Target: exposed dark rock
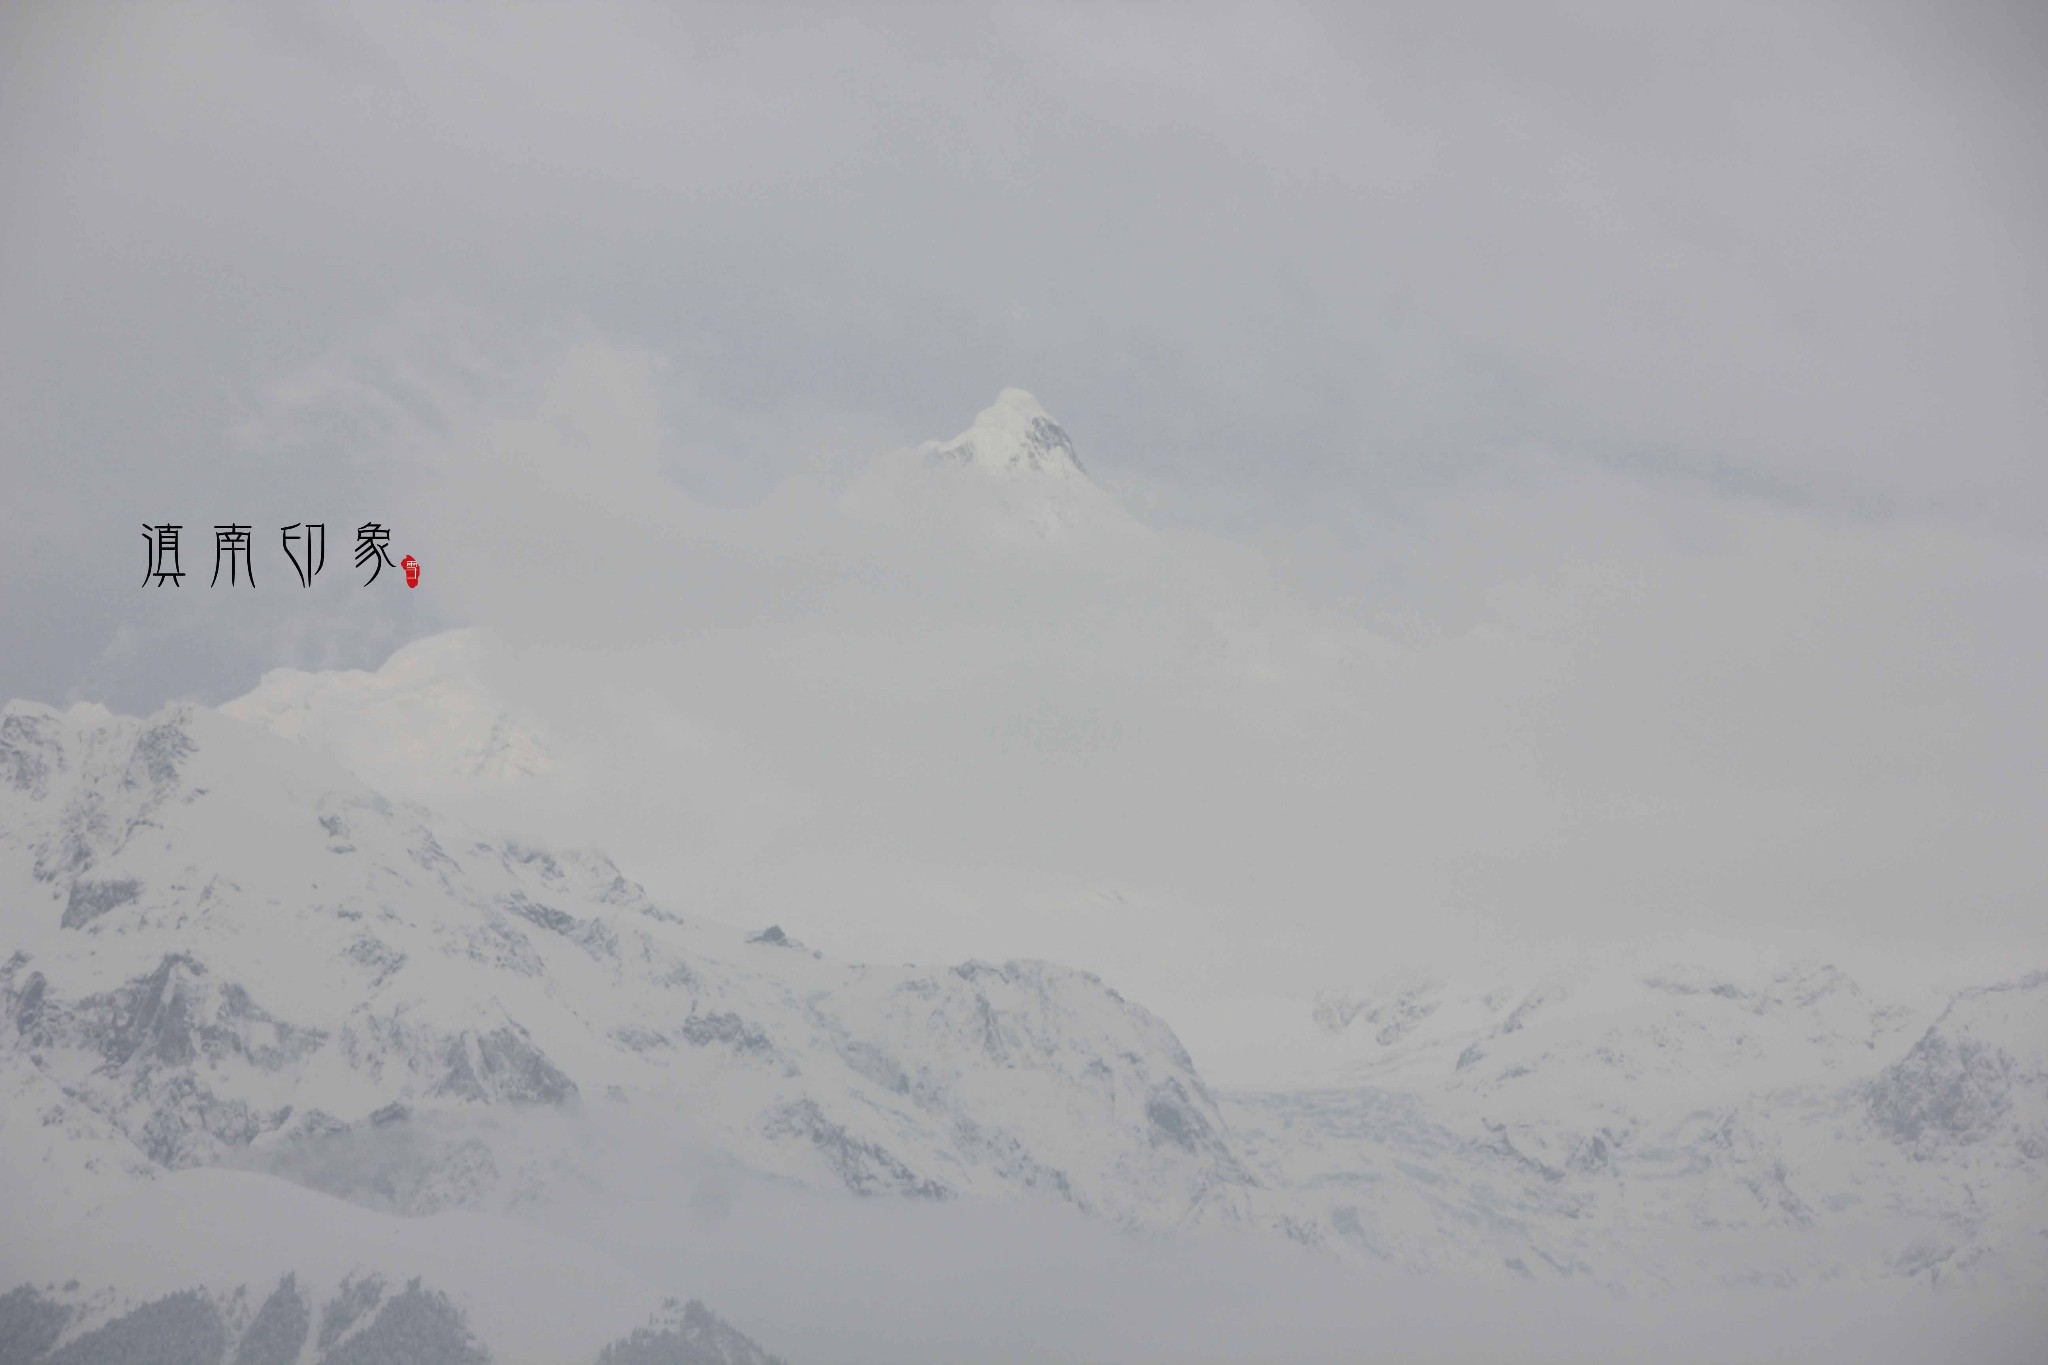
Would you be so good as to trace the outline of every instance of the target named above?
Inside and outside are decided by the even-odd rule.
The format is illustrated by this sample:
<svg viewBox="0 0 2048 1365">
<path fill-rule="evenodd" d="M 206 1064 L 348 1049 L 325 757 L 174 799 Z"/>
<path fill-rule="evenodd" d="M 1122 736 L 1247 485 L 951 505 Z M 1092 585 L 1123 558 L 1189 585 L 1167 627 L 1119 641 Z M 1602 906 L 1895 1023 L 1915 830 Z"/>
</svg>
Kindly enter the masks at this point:
<svg viewBox="0 0 2048 1365">
<path fill-rule="evenodd" d="M 109 834 L 110 822 L 104 801 L 99 791 L 90 789 L 76 794 L 59 818 L 53 837 L 38 845 L 33 874 L 39 881 L 55 881 L 68 874 L 75 876 L 89 869 L 95 860 L 97 847 Z"/>
<path fill-rule="evenodd" d="M 565 912 L 535 902 L 522 894 L 515 893 L 502 898 L 499 903 L 507 910 L 549 931 L 566 936 L 572 935 L 581 922 Z"/>
<path fill-rule="evenodd" d="M 723 1044 L 737 1053 L 772 1054 L 775 1047 L 764 1031 L 732 1012 L 691 1015 L 678 1030 L 685 1040 L 697 1046 Z"/>
<path fill-rule="evenodd" d="M 228 1333 L 219 1311 L 199 1292 L 188 1290 L 148 1303 L 81 1336 L 46 1358 L 47 1365 L 219 1365 L 228 1348 Z"/>
<path fill-rule="evenodd" d="M 563 875 L 560 866 L 552 855 L 542 850 L 529 849 L 514 842 L 508 842 L 505 846 L 505 854 L 510 859 L 536 869 L 546 881 L 561 881 Z"/>
<path fill-rule="evenodd" d="M 376 938 L 366 936 L 353 941 L 345 951 L 348 960 L 372 973 L 372 987 L 380 985 L 405 966 L 407 957 L 405 953 Z"/>
<path fill-rule="evenodd" d="M 146 777 L 151 787 L 160 792 L 175 783 L 180 774 L 182 760 L 197 750 L 186 728 L 188 715 L 183 709 L 173 708 L 160 720 L 144 729 L 136 741 L 126 779 L 129 785 L 139 785 L 139 778 Z"/>
<path fill-rule="evenodd" d="M 1886 1068 L 1871 1084 L 1868 1110 L 1874 1125 L 1898 1142 L 1910 1146 L 1942 1138 L 1967 1141 L 1975 1138 L 2007 1111 L 2014 1067 L 2013 1057 L 1994 1045 L 1969 1037 L 1950 1038 L 1939 1025 L 1931 1028 L 1902 1059 Z"/>
<path fill-rule="evenodd" d="M 480 1102 L 506 1101 L 517 1104 L 559 1104 L 577 1095 L 577 1085 L 546 1058 L 516 1024 L 481 1034 L 468 1030 L 450 1040 L 445 1055 L 447 1071 L 434 1093 Z"/>
<path fill-rule="evenodd" d="M 287 1273 L 267 1298 L 243 1334 L 231 1365 L 295 1365 L 310 1333 L 310 1308 L 293 1275 Z"/>
<path fill-rule="evenodd" d="M 678 1313 L 671 1299 L 664 1314 L 648 1327 L 636 1330 L 628 1337 L 604 1347 L 597 1365 L 783 1365 L 780 1359 L 769 1354 L 694 1299 Z"/>
<path fill-rule="evenodd" d="M 324 1355 L 332 1346 L 381 1301 L 385 1283 L 380 1275 L 347 1279 L 323 1310 L 319 1332 L 318 1350 Z"/>
<path fill-rule="evenodd" d="M 500 899 L 499 904 L 506 910 L 543 929 L 566 938 L 598 957 L 615 957 L 617 950 L 617 939 L 609 927 L 598 921 L 582 919 L 559 910 L 533 901 L 522 894 L 514 893 Z"/>
<path fill-rule="evenodd" d="M 322 1031 L 289 1024 L 258 1007 L 245 989 L 232 981 L 209 990 L 206 967 L 187 954 L 166 954 L 156 971 L 105 994 L 81 999 L 75 1011 L 95 1036 L 103 1057 L 116 1068 L 134 1062 L 178 1067 L 201 1055 L 216 1060 L 235 1055 L 264 1070 L 274 1070 L 314 1051 L 326 1037 Z"/>
<path fill-rule="evenodd" d="M 0 717 L 0 777 L 16 789 L 24 790 L 40 800 L 46 793 L 49 775 L 63 768 L 63 753 L 58 724 L 52 717 L 10 712 Z"/>
<path fill-rule="evenodd" d="M 1507 1158 L 1522 1168 L 1539 1176 L 1547 1183 L 1558 1183 L 1566 1178 L 1565 1171 L 1535 1158 L 1519 1149 L 1512 1140 L 1506 1124 L 1481 1121 L 1483 1125 L 1493 1136 L 1494 1142 L 1480 1145 L 1483 1150 L 1491 1150 Z"/>
<path fill-rule="evenodd" d="M 489 1365 L 489 1357 L 472 1334 L 464 1316 L 442 1292 L 425 1290 L 416 1279 L 401 1292 L 387 1300 L 369 1324 L 322 1354 L 321 1365 Z"/>
<path fill-rule="evenodd" d="M 130 1134 L 150 1159 L 170 1169 L 202 1164 L 214 1156 L 217 1144 L 233 1147 L 244 1146 L 263 1133 L 281 1125 L 289 1116 L 289 1106 L 265 1114 L 238 1100 L 220 1098 L 189 1073 L 179 1073 L 163 1084 L 155 1096 L 155 1106 L 139 1132 Z"/>
<path fill-rule="evenodd" d="M 856 1038 L 842 1037 L 836 1040 L 838 1054 L 858 1075 L 897 1094 L 911 1094 L 913 1087 L 911 1076 L 899 1060 L 888 1052 L 872 1043 Z"/>
<path fill-rule="evenodd" d="M 1190 1151 L 1195 1149 L 1189 1116 L 1181 1107 L 1169 1101 L 1155 1098 L 1147 1104 L 1147 1116 L 1158 1135 Z"/>
<path fill-rule="evenodd" d="M 37 1047 L 77 1048 L 102 1059 L 101 1076 L 148 1103 L 114 1118 L 118 1126 L 156 1161 L 175 1168 L 216 1158 L 222 1145 L 239 1146 L 285 1121 L 291 1110 L 257 1111 L 240 1100 L 221 1098 L 210 1087 L 222 1063 L 237 1062 L 275 1072 L 315 1051 L 326 1038 L 323 1032 L 286 1023 L 261 1009 L 239 984 L 214 980 L 203 965 L 185 953 L 165 955 L 156 970 L 111 990 L 68 1003 L 55 996 L 39 973 L 8 994 L 12 1019 L 23 1040 Z"/>
<path fill-rule="evenodd" d="M 94 880 L 78 879 L 72 885 L 60 923 L 63 928 L 80 928 L 113 909 L 138 899 L 142 889 L 140 881 L 129 879 Z"/>
<path fill-rule="evenodd" d="M 1167 1142 L 1215 1162 L 1220 1178 L 1234 1182 L 1245 1180 L 1246 1175 L 1217 1130 L 1205 1114 L 1207 1095 L 1192 1095 L 1178 1078 L 1170 1077 L 1155 1086 L 1148 1098 L 1146 1112 L 1152 1127 L 1152 1143 Z"/>
<path fill-rule="evenodd" d="M 1609 1173 L 1613 1168 L 1612 1152 L 1604 1136 L 1596 1134 L 1583 1140 L 1568 1159 L 1566 1164 L 1570 1170 L 1583 1174 Z"/>
<path fill-rule="evenodd" d="M 637 1053 L 643 1053 L 671 1046 L 671 1039 L 653 1030 L 629 1025 L 613 1029 L 611 1037 L 621 1045 Z"/>
<path fill-rule="evenodd" d="M 42 1041 L 40 1028 L 47 985 L 45 976 L 39 971 L 30 974 L 14 1004 L 14 1021 L 16 1029 L 24 1038 L 38 1042 Z"/>
<path fill-rule="evenodd" d="M 23 1285 L 0 1297 L 0 1365 L 27 1365 L 41 1358 L 55 1342 L 70 1319 L 72 1309 L 61 1303 L 45 1297 L 30 1285 Z"/>
<path fill-rule="evenodd" d="M 814 1145 L 847 1189 L 862 1195 L 893 1194 L 932 1199 L 948 1199 L 952 1192 L 936 1181 L 921 1177 L 880 1146 L 856 1137 L 828 1118 L 814 1100 L 805 1099 L 781 1105 L 767 1114 L 762 1131 L 769 1138 L 797 1137 Z"/>
<path fill-rule="evenodd" d="M 954 1120 L 953 1137 L 960 1148 L 988 1162 L 1008 1179 L 1024 1188 L 1052 1193 L 1086 1211 L 1090 1208 L 1088 1201 L 1078 1198 L 1066 1173 L 1038 1161 L 1016 1136 L 1006 1131 L 986 1127 L 963 1115 Z"/>
<path fill-rule="evenodd" d="M 192 992 L 185 988 L 191 978 L 205 975 L 205 968 L 184 954 L 167 955 L 154 972 L 112 993 L 114 1022 L 103 1043 L 102 1053 L 112 1065 L 121 1066 L 138 1057 L 171 1065 L 189 1062 L 195 1054 L 192 1036 Z"/>
<path fill-rule="evenodd" d="M 441 847 L 431 832 L 423 828 L 417 830 L 418 839 L 408 850 L 408 856 L 415 864 L 425 870 L 445 876 L 450 873 L 460 873 L 460 866 Z"/>
<path fill-rule="evenodd" d="M 1061 426 L 1042 413 L 1024 413 L 1020 431 L 989 434 L 974 430 L 943 446 L 933 447 L 934 458 L 942 464 L 972 466 L 993 462 L 999 467 L 1033 471 L 1059 470 L 1065 466 L 1083 473 L 1070 438 Z"/>
</svg>

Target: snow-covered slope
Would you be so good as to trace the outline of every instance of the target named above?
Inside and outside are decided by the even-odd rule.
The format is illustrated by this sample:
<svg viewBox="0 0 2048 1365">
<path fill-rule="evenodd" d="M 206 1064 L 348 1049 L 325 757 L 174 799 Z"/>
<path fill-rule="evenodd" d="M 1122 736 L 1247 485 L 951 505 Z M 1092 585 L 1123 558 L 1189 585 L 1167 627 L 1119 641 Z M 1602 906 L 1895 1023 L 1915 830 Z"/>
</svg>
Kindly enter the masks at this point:
<svg viewBox="0 0 2048 1365">
<path fill-rule="evenodd" d="M 1418 976 L 1320 1003 L 1317 1021 L 1349 1045 L 1350 1082 L 1297 1091 L 1226 1096 L 1225 1114 L 1267 1184 L 1300 1192 L 1328 1191 L 1320 1221 L 1365 1254 L 1419 1267 L 1494 1257 L 1512 1269 L 1673 1287 L 1703 1281 L 1797 1284 L 1849 1277 L 1925 1276 L 1932 1281 L 1967 1265 L 2018 1283 L 2048 1283 L 2048 1090 L 2041 1061 L 2048 1028 L 2048 974 L 1963 994 L 1933 1024 L 1906 1005 L 1874 999 L 1839 970 L 1814 962 L 1737 971 L 1701 962 L 1618 961 L 1547 976 L 1528 989 L 1462 992 Z"/>
<path fill-rule="evenodd" d="M 1058 479 L 1075 479 L 1085 477 L 1069 436 L 1032 394 L 1018 388 L 1005 388 L 990 407 L 981 411 L 970 429 L 948 441 L 928 443 L 923 449 L 935 460 L 963 465 L 1006 476 L 1037 476 Z"/>
<path fill-rule="evenodd" d="M 608 1135 L 659 1141 L 806 1186 L 922 1200 L 1026 1192 L 1133 1225 L 1244 1221 L 1251 1182 L 1224 1140 L 1215 1103 L 1167 1027 L 1087 975 L 1039 963 L 884 969 L 827 961 L 771 927 L 750 934 L 659 908 L 602 856 L 497 841 L 377 795 L 313 752 L 206 709 L 175 707 L 147 721 L 15 704 L 0 713 L 0 873 L 8 954 L 0 964 L 0 1189 L 11 1223 L 38 1236 L 9 1239 L 8 1274 L 44 1286 L 14 1308 L 80 1339 L 167 1295 L 196 1294 L 149 1310 L 149 1330 L 236 1334 L 264 1269 L 290 1268 L 308 1305 L 373 1277 L 428 1286 L 396 1312 L 431 1318 L 473 1243 L 503 1238 L 467 1224 L 437 1240 L 412 1219 L 527 1212 L 570 1198 L 629 1199 L 648 1171 L 587 1156 Z M 218 1243 L 193 1210 L 216 1209 L 207 1190 L 250 1205 L 246 1218 L 211 1213 L 214 1224 L 295 1229 L 320 1256 L 279 1246 L 218 1266 L 174 1254 L 181 1239 Z M 449 1298 L 499 1359 L 571 1357 L 508 1353 L 525 1335 L 480 1291 Z M 589 1344 L 625 1336 L 660 1300 L 653 1287 L 626 1296 Z M 343 1196 L 296 1207 L 279 1178 Z M 422 1268 L 392 1249 L 421 1240 L 446 1252 Z M 192 1183 L 220 1165 L 245 1168 L 239 1185 Z M 136 1262 L 177 1267 L 170 1280 L 133 1277 Z M 689 1323 L 642 1330 L 656 1344 Z"/>
<path fill-rule="evenodd" d="M 0 716 L 0 1191 L 12 1220 L 47 1234 L 13 1241 L 4 1269 L 41 1287 L 24 1313 L 59 1304 L 72 1337 L 181 1288 L 199 1288 L 228 1333 L 243 1331 L 284 1270 L 301 1274 L 308 1313 L 368 1274 L 444 1294 L 488 1336 L 490 1308 L 451 1271 L 376 1251 L 444 1226 L 458 1249 L 506 1219 L 539 1238 L 544 1263 L 566 1207 L 662 1201 L 680 1159 L 818 1190 L 914 1201 L 1046 1201 L 1136 1229 L 1260 1228 L 1364 1262 L 1655 1289 L 1752 1280 L 1785 1285 L 1948 1277 L 2037 1285 L 2048 1272 L 2048 976 L 1966 993 L 1931 1020 L 1812 964 L 1733 974 L 1705 963 L 1608 964 L 1512 991 L 1463 992 L 1419 977 L 1324 1002 L 1317 1017 L 1348 1067 L 1319 1089 L 1213 1095 L 1166 1024 L 1089 974 L 1036 962 L 892 968 L 835 961 L 770 926 L 736 929 L 652 900 L 603 855 L 507 839 L 380 795 L 313 750 L 206 708 L 173 707 L 147 720 L 13 703 Z M 211 1193 L 296 1210 L 271 1221 L 342 1249 L 324 1260 L 270 1250 L 184 1280 L 126 1279 L 115 1249 L 192 1230 Z M 618 1339 L 680 1285 L 638 1285 L 578 1342 Z"/>
<path fill-rule="evenodd" d="M 699 1135 L 760 1169 L 857 1191 L 930 1196 L 1037 1188 L 1114 1218 L 1160 1223 L 1242 1216 L 1247 1179 L 1219 1135 L 1216 1107 L 1168 1028 L 1088 975 L 1034 962 L 930 969 L 866 967 L 825 960 L 770 928 L 752 935 L 657 908 L 601 854 L 544 851 L 491 839 L 375 795 L 314 754 L 205 709 L 175 708 L 147 721 L 12 705 L 0 722 L 10 954 L 0 969 L 6 1047 L 162 1168 L 210 1164 L 388 1120 L 490 1105 L 554 1106 L 587 1096 L 685 1098 Z"/>
<path fill-rule="evenodd" d="M 918 534 L 918 523 L 948 522 L 981 545 L 1030 544 L 1081 536 L 1111 541 L 1139 533 L 1141 525 L 1083 469 L 1069 434 L 1032 394 L 1017 388 L 1004 388 L 966 430 L 947 440 L 926 442 L 914 449 L 880 457 L 845 491 L 839 510 L 885 535 Z"/>
</svg>

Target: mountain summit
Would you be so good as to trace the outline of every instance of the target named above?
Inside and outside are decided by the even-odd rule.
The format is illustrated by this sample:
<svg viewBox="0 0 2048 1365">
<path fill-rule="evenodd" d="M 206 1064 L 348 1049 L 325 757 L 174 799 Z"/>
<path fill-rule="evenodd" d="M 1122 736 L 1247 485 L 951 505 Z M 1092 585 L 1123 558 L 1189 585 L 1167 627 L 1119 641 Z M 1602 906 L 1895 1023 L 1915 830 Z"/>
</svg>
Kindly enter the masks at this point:
<svg viewBox="0 0 2048 1365">
<path fill-rule="evenodd" d="M 1003 388 L 992 405 L 980 412 L 971 428 L 945 443 L 927 443 L 922 449 L 941 461 L 968 465 L 1008 475 L 1029 474 L 1085 478 L 1068 435 L 1031 393 L 1015 388 Z"/>
</svg>

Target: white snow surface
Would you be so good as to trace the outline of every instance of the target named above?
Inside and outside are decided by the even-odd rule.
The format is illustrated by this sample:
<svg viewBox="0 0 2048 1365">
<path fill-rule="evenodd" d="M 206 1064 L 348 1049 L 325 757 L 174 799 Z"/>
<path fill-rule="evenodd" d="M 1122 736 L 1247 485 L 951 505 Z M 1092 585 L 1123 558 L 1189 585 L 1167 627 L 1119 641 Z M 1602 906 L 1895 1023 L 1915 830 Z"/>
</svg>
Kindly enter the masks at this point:
<svg viewBox="0 0 2048 1365">
<path fill-rule="evenodd" d="M 1242 1213 L 1245 1178 L 1215 1136 L 1215 1105 L 1168 1028 L 1088 975 L 1041 963 L 886 969 L 827 960 L 771 932 L 767 939 L 658 908 L 603 855 L 499 842 L 378 796 L 308 751 L 201 708 L 173 708 L 146 722 L 14 705 L 6 714 L 11 755 L 28 784 L 11 787 L 4 856 L 20 927 L 6 970 L 17 1043 L 39 1057 L 38 1071 L 87 1096 L 158 1165 L 183 1168 L 361 1123 L 393 1104 L 434 1112 L 477 1104 L 556 1105 L 586 1094 L 688 1098 L 691 1120 L 750 1163 L 794 1177 L 926 1197 L 1041 1184 L 1107 1216 L 1182 1221 Z"/>
<path fill-rule="evenodd" d="M 948 441 L 927 443 L 922 449 L 938 461 L 967 465 L 1003 476 L 1035 476 L 1059 479 L 1076 479 L 1085 477 L 1068 435 L 1032 394 L 1014 387 L 1002 389 L 993 405 L 981 411 L 970 429 Z"/>
<path fill-rule="evenodd" d="M 284 668 L 267 672 L 254 691 L 221 707 L 222 712 L 334 756 L 346 754 L 349 767 L 382 788 L 454 794 L 472 786 L 514 786 L 558 773 L 558 759 L 536 720 L 502 703 L 486 704 L 488 639 L 480 631 L 458 630 L 416 641 L 397 650 L 379 669 L 313 672 Z"/>
<path fill-rule="evenodd" d="M 1038 1202 L 1150 1234 L 1222 1229 L 1284 1238 L 1360 1266 L 1585 1283 L 1638 1294 L 1725 1284 L 2048 1283 L 2048 973 L 1967 991 L 1930 1017 L 1812 962 L 1738 972 L 1711 961 L 1595 964 L 1523 987 L 1471 994 L 1415 972 L 1319 1005 L 1314 1026 L 1343 1059 L 1330 1084 L 1287 1090 L 1213 1092 L 1166 1023 L 1088 973 L 1028 960 L 934 968 L 846 963 L 763 926 L 731 927 L 653 900 L 603 854 L 507 838 L 381 795 L 317 752 L 214 710 L 178 705 L 146 720 L 12 702 L 0 715 L 0 951 L 0 1191 L 12 1220 L 46 1234 L 11 1245 L 11 1272 L 39 1281 L 121 1261 L 94 1226 L 175 1228 L 211 1196 L 304 1203 L 307 1224 L 403 1216 L 444 1228 L 453 1214 L 555 1227 L 580 1203 L 655 1199 L 673 1157 L 797 1188 L 920 1203 Z M 367 1250 L 308 1263 L 308 1276 L 418 1273 Z M 263 1182 L 324 1191 L 310 1205 Z M 716 1198 L 688 1180 L 674 1199 Z"/>
</svg>

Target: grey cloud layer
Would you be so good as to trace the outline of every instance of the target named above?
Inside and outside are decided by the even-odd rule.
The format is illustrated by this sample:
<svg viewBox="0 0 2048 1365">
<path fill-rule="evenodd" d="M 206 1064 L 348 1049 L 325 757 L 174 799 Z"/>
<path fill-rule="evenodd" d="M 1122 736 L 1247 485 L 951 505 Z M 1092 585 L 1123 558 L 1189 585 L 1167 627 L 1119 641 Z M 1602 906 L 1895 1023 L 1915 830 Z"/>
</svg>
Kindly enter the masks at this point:
<svg viewBox="0 0 2048 1365">
<path fill-rule="evenodd" d="M 2041 886 L 2025 850 L 2040 821 L 2044 445 L 2041 106 L 2012 59 L 2039 35 L 2022 10 L 1666 9 L 1587 4 L 1551 11 L 1000 9 L 475 8 L 14 10 L 0 50 L 0 450 L 10 494 L 0 515 L 0 692 L 150 707 L 167 695 L 232 696 L 270 664 L 367 664 L 427 629 L 478 621 L 554 650 L 734 625 L 890 676 L 906 656 L 987 671 L 1029 639 L 1077 686 L 1119 667 L 1111 709 L 1175 690 L 1178 638 L 1134 633 L 1122 655 L 1032 613 L 1091 598 L 1097 584 L 1056 581 L 1045 601 L 948 603 L 943 550 L 914 542 L 877 560 L 822 504 L 856 456 L 953 431 L 1003 383 L 1032 387 L 1074 431 L 1090 468 L 1157 526 L 1185 528 L 1201 584 L 1127 583 L 1120 612 L 1238 614 L 1238 663 L 1274 649 L 1288 714 L 1337 726 L 1323 754 L 1374 755 L 1404 776 L 1360 806 L 1239 800 L 1303 905 L 1333 869 L 1282 855 L 1383 813 L 1406 869 L 1385 902 L 1525 917 L 1531 932 L 1799 915 L 1881 939 L 1924 937 L 1931 905 L 1990 944 L 2026 937 Z M 423 593 L 138 594 L 141 521 L 284 523 L 382 519 L 433 548 Z M 1274 792 L 1316 735 L 1276 733 L 1241 696 L 1216 756 Z M 1304 644 L 1331 635 L 1376 661 L 1381 681 L 1353 695 Z M 1147 767 L 1110 768 L 1112 790 L 1142 805 Z M 1332 902 L 1297 924 L 1305 943 L 1348 921 Z M 763 735 L 779 713 L 735 681 Z M 827 746 L 834 783 L 863 769 Z"/>
</svg>

